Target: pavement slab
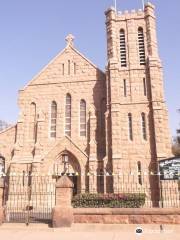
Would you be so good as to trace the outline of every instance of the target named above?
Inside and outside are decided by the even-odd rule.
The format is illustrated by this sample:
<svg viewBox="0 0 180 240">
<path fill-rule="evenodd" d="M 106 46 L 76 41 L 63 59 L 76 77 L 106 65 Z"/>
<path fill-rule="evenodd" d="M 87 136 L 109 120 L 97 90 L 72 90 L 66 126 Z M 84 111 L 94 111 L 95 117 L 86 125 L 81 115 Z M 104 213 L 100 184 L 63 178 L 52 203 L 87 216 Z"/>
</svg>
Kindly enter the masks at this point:
<svg viewBox="0 0 180 240">
<path fill-rule="evenodd" d="M 54 229 L 45 224 L 30 224 L 28 227 L 24 224 L 5 224 L 0 227 L 0 240 L 47 240 L 82 240 L 94 240 L 98 239 L 109 240 L 134 240 L 138 239 L 153 240 L 180 240 L 180 225 L 149 225 L 117 224 L 112 225 L 110 224 L 73 224 L 71 228 L 58 228 Z M 140 231 L 142 233 L 136 233 Z"/>
</svg>

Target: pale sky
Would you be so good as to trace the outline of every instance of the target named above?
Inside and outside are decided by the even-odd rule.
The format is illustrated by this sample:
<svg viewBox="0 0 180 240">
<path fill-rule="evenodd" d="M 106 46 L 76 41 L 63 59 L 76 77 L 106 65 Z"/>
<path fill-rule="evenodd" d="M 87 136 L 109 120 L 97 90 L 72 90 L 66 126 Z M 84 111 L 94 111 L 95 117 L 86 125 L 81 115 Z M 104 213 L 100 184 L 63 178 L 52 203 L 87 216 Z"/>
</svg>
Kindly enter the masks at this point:
<svg viewBox="0 0 180 240">
<path fill-rule="evenodd" d="M 75 47 L 100 68 L 104 70 L 106 62 L 106 47 L 105 20 L 104 11 L 113 4 L 114 0 L 30 0 L 32 1 L 18 0 L 15 1 L 9 0 L 4 1 L 0 0 L 0 81 L 1 85 L 0 102 L 0 119 L 13 123 L 17 122 L 18 112 L 19 110 L 17 104 L 18 90 L 22 88 L 60 51 L 65 47 L 65 38 L 68 33 L 72 33 L 75 37 Z M 160 0 L 150 1 L 156 5 L 157 25 L 159 47 L 164 69 L 164 77 L 165 95 L 169 112 L 169 121 L 172 134 L 175 134 L 175 129 L 179 126 L 180 118 L 176 110 L 180 107 L 180 67 L 178 59 L 180 56 L 180 0 L 174 0 L 168 1 Z M 142 0 L 117 0 L 117 6 L 119 11 L 142 8 Z"/>
</svg>

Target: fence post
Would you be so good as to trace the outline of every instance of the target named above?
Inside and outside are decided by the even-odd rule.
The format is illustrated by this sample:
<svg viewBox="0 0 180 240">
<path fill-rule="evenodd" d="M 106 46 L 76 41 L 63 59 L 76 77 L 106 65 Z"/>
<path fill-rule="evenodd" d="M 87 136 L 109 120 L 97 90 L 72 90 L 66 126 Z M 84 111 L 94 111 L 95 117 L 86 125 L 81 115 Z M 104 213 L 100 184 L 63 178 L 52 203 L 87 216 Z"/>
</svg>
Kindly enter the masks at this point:
<svg viewBox="0 0 180 240">
<path fill-rule="evenodd" d="M 4 179 L 2 178 L 0 178 L 0 226 L 3 222 L 4 220 L 4 216 L 3 201 L 4 187 Z"/>
<path fill-rule="evenodd" d="M 67 227 L 71 227 L 72 224 L 74 220 L 73 211 L 72 204 L 71 206 L 72 194 L 73 184 L 69 178 L 67 177 L 69 176 L 64 175 L 57 181 L 56 186 L 56 205 L 53 209 L 52 216 L 52 223 L 54 228 Z"/>
</svg>

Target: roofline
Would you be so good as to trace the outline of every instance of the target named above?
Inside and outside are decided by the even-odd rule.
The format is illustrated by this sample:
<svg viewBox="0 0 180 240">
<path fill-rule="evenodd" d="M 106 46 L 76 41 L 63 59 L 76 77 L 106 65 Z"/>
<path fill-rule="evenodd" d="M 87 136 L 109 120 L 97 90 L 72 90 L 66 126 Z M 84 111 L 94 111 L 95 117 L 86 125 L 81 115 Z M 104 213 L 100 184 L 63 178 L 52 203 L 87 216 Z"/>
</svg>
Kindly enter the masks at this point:
<svg viewBox="0 0 180 240">
<path fill-rule="evenodd" d="M 43 69 L 39 71 L 41 72 L 39 72 L 21 89 L 18 91 L 24 91 L 30 84 L 31 86 L 31 83 L 41 75 L 41 73 L 46 70 L 47 67 L 48 69 L 48 65 L 49 66 L 59 57 L 69 48 L 71 48 L 73 50 L 79 55 L 92 65 L 93 67 L 97 69 L 103 74 L 105 74 L 105 72 L 104 72 L 100 69 L 87 58 L 82 54 L 75 48 L 74 47 L 69 45 L 70 46 L 67 46 L 60 52 L 48 63 L 42 68 Z"/>
<path fill-rule="evenodd" d="M 12 128 L 14 128 L 17 124 L 17 123 L 13 125 L 8 127 L 1 131 L 0 130 L 0 134 L 1 134 L 11 129 Z"/>
<path fill-rule="evenodd" d="M 180 156 L 176 156 L 172 157 L 160 160 L 157 162 L 165 161 L 169 160 L 180 159 Z"/>
<path fill-rule="evenodd" d="M 70 46 L 73 50 L 88 62 L 95 68 L 99 70 L 102 74 L 105 74 L 105 72 L 103 71 L 98 67 L 91 61 L 87 58 L 75 48 L 71 46 Z"/>
</svg>

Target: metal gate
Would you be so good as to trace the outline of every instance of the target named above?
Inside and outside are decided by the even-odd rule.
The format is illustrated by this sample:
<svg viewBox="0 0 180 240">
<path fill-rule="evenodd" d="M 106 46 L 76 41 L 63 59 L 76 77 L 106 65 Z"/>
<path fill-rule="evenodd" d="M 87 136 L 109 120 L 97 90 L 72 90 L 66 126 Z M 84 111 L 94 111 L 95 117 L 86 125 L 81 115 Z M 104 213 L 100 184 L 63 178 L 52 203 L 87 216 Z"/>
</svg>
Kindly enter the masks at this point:
<svg viewBox="0 0 180 240">
<path fill-rule="evenodd" d="M 52 209 L 55 205 L 55 186 L 56 180 L 51 176 L 33 176 L 25 174 L 22 174 L 22 176 L 5 176 L 5 187 L 4 198 L 5 210 L 6 222 L 16 222 L 29 224 L 30 223 L 39 223 L 37 222 L 50 223 L 51 221 Z"/>
</svg>

